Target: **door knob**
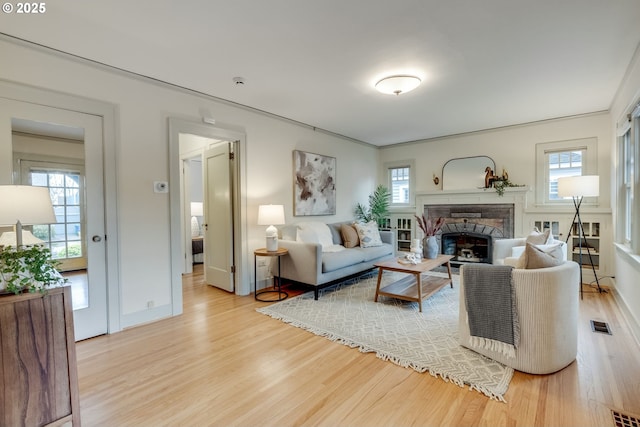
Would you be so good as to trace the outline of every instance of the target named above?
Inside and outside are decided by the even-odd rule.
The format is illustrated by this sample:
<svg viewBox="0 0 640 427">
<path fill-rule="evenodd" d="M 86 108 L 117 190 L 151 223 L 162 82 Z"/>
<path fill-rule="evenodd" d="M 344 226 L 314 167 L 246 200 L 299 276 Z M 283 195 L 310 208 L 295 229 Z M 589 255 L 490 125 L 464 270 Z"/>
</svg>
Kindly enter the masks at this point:
<svg viewBox="0 0 640 427">
<path fill-rule="evenodd" d="M 102 240 L 101 236 L 97 235 L 95 235 L 92 237 L 92 241 L 95 242 L 101 242 Z"/>
</svg>

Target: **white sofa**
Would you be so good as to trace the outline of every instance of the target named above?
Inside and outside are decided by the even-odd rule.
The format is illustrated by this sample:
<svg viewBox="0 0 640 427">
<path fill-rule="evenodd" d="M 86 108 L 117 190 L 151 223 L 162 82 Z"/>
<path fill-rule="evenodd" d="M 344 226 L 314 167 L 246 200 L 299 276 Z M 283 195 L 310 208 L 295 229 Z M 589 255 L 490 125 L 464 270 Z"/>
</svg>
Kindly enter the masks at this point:
<svg viewBox="0 0 640 427">
<path fill-rule="evenodd" d="M 394 258 L 395 254 L 394 232 L 381 230 L 380 235 L 383 244 L 379 246 L 363 248 L 358 246 L 337 252 L 323 252 L 321 243 L 306 243 L 296 240 L 297 234 L 296 224 L 279 227 L 279 247 L 288 249 L 289 255 L 281 258 L 281 278 L 312 286 L 314 290 L 314 296 L 317 301 L 319 289 L 332 285 L 346 278 L 358 275 L 374 268 L 373 263 Z M 347 224 L 351 222 L 339 222 L 328 224 L 335 245 L 343 245 L 340 229 L 342 224 Z"/>
</svg>

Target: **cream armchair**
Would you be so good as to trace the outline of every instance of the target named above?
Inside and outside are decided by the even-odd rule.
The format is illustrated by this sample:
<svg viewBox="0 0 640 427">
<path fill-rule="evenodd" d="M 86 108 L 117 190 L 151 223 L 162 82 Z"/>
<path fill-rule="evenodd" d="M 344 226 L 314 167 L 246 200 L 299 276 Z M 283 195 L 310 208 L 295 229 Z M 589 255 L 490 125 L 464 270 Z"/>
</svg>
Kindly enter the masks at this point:
<svg viewBox="0 0 640 427">
<path fill-rule="evenodd" d="M 472 348 L 464 296 L 464 264 L 461 268 L 460 277 L 460 295 L 458 335 L 460 344 L 519 371 L 535 374 L 546 374 L 555 372 L 567 366 L 576 358 L 577 350 L 579 287 L 580 276 L 578 263 L 568 261 L 558 266 L 538 269 L 512 269 L 512 278 L 515 289 L 516 308 L 520 327 L 520 339 L 515 358 L 509 358 L 502 353 L 486 349 Z"/>
</svg>

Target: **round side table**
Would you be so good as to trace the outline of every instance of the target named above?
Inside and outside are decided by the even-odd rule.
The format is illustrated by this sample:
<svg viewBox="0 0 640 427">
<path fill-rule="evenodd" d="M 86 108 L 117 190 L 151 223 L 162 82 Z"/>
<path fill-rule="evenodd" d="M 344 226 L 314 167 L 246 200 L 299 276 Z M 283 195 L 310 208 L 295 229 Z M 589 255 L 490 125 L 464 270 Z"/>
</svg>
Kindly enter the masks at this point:
<svg viewBox="0 0 640 427">
<path fill-rule="evenodd" d="M 264 302 L 270 302 L 281 301 L 287 298 L 288 294 L 281 290 L 281 279 L 280 275 L 281 261 L 281 257 L 288 254 L 288 250 L 284 248 L 279 248 L 275 251 L 269 251 L 265 248 L 261 248 L 254 251 L 254 296 L 256 300 Z M 257 288 L 257 256 L 266 257 L 277 257 L 278 261 L 278 269 L 277 282 L 274 276 L 274 289 L 262 290 L 258 293 Z M 266 294 L 277 294 L 276 298 L 270 299 L 263 299 L 259 298 L 260 295 L 264 295 Z"/>
</svg>

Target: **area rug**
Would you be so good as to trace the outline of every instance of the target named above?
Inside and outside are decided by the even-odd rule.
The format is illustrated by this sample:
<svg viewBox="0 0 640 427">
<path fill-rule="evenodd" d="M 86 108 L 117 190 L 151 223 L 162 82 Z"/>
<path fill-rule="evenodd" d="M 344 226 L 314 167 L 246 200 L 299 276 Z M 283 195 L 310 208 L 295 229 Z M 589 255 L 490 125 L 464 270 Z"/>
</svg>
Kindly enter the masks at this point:
<svg viewBox="0 0 640 427">
<path fill-rule="evenodd" d="M 374 300 L 377 275 L 370 275 L 321 290 L 319 300 L 314 300 L 313 291 L 256 310 L 257 311 L 335 342 L 356 348 L 363 352 L 375 352 L 379 358 L 419 372 L 426 372 L 462 387 L 466 385 L 493 399 L 503 402 L 514 370 L 459 345 L 457 339 L 459 289 L 457 285 L 458 276 L 454 276 L 454 289 L 447 286 L 423 302 L 423 313 L 418 312 L 418 304 L 381 296 L 376 304 Z M 384 274 L 384 284 L 398 278 L 400 273 Z M 441 273 L 430 273 L 441 277 Z"/>
</svg>

